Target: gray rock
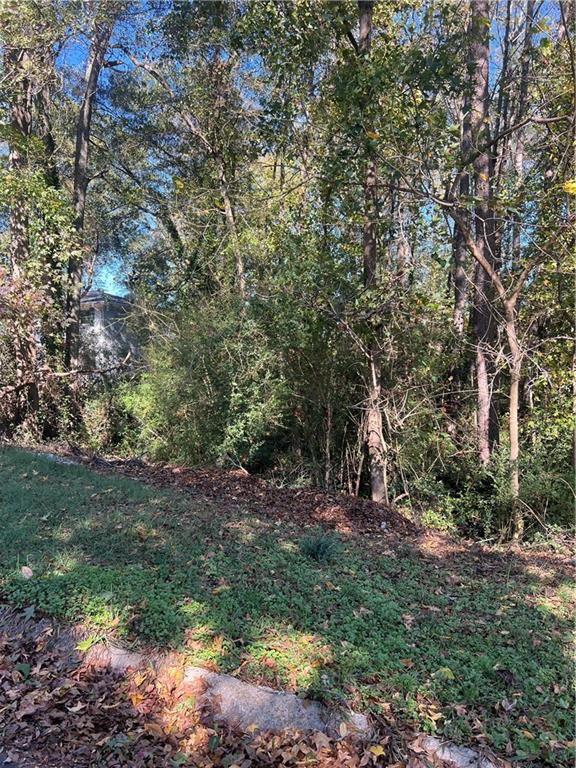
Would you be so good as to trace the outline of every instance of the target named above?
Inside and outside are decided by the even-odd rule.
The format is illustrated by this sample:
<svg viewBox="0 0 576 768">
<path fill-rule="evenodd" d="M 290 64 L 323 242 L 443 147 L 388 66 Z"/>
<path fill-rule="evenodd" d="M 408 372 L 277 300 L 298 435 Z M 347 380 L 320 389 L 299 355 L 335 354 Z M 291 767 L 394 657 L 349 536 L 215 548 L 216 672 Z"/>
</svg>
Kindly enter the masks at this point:
<svg viewBox="0 0 576 768">
<path fill-rule="evenodd" d="M 55 463 L 67 465 L 79 465 L 79 462 L 70 458 L 47 452 L 35 452 L 39 455 Z"/>
<path fill-rule="evenodd" d="M 111 645 L 106 645 L 99 643 L 91 647 L 85 657 L 86 662 L 97 666 L 108 667 L 113 670 L 119 672 L 123 672 L 129 669 L 138 669 L 147 665 L 147 659 L 142 654 Z"/>
<path fill-rule="evenodd" d="M 341 713 L 330 710 L 320 702 L 302 699 L 293 694 L 243 682 L 230 675 L 218 674 L 199 667 L 185 667 L 182 684 L 193 687 L 201 693 L 195 695 L 195 706 L 207 710 L 216 721 L 223 722 L 247 732 L 268 731 L 280 732 L 288 730 L 319 731 L 334 736 L 349 734 L 366 737 L 370 734 L 370 726 L 367 717 L 359 713 Z M 119 672 L 151 666 L 160 674 L 167 661 L 162 657 L 149 657 L 111 645 L 98 643 L 86 653 L 86 661 L 97 666 L 105 666 Z"/>
<path fill-rule="evenodd" d="M 184 683 L 191 684 L 203 683 L 204 689 L 197 704 L 208 707 L 215 719 L 228 723 L 249 732 L 262 731 L 283 731 L 287 730 L 318 731 L 335 735 L 342 733 L 340 724 L 345 723 L 347 733 L 354 733 L 360 736 L 367 736 L 371 730 L 366 716 L 357 713 L 341 714 L 332 712 L 319 702 L 301 699 L 296 695 L 246 683 L 228 675 L 217 674 L 198 667 L 190 667 L 185 670 Z"/>
<path fill-rule="evenodd" d="M 410 744 L 410 748 L 417 754 L 423 754 L 428 758 L 437 761 L 442 761 L 445 768 L 499 768 L 507 764 L 503 761 L 488 757 L 473 749 L 462 747 L 448 741 L 442 741 L 435 737 L 420 735 L 415 741 Z"/>
</svg>

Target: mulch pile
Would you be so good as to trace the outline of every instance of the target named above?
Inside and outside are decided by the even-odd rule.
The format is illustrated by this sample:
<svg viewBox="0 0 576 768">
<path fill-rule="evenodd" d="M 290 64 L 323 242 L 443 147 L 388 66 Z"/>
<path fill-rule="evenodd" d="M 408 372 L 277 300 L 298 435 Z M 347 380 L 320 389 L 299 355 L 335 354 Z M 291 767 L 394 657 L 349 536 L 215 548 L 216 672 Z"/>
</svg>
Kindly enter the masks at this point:
<svg viewBox="0 0 576 768">
<path fill-rule="evenodd" d="M 0 615 L 0 764 L 17 768 L 173 768 L 179 766 L 239 768 L 312 765 L 324 768 L 356 768 L 379 765 L 402 767 L 408 764 L 396 740 L 382 731 L 369 745 L 346 739 L 332 740 L 322 733 L 304 734 L 293 732 L 280 735 L 268 733 L 245 735 L 211 726 L 203 713 L 194 708 L 193 697 L 183 692 L 178 679 L 157 678 L 144 671 L 132 672 L 122 676 L 107 669 L 87 665 L 69 642 L 63 642 L 57 624 L 18 617 L 10 621 Z"/>
<path fill-rule="evenodd" d="M 218 502 L 220 506 L 237 508 L 241 505 L 257 513 L 270 517 L 334 529 L 344 533 L 390 532 L 413 533 L 418 530 L 415 524 L 388 505 L 349 495 L 330 493 L 311 488 L 299 489 L 279 488 L 242 470 L 211 468 L 197 468 L 175 467 L 167 464 L 149 463 L 136 459 L 123 461 L 75 455 L 77 459 L 98 470 L 111 470 L 143 481 L 158 487 L 174 487 Z"/>
<path fill-rule="evenodd" d="M 89 455 L 74 448 L 60 448 L 59 453 L 98 471 L 119 473 L 159 488 L 174 488 L 188 493 L 197 498 L 214 500 L 221 510 L 237 513 L 240 508 L 254 515 L 307 527 L 316 525 L 346 534 L 370 535 L 370 540 L 380 540 L 384 535 L 389 542 L 400 541 L 411 548 L 419 557 L 447 568 L 472 568 L 476 574 L 493 578 L 514 576 L 522 579 L 539 568 L 542 572 L 540 580 L 553 587 L 566 578 L 573 578 L 575 564 L 571 545 L 560 546 L 556 551 L 549 548 L 520 548 L 516 546 L 491 547 L 421 527 L 388 505 L 345 494 L 330 493 L 313 488 L 294 489 L 276 487 L 265 480 L 239 469 L 193 468 L 148 462 L 138 459 L 107 459 L 97 455 Z"/>
</svg>

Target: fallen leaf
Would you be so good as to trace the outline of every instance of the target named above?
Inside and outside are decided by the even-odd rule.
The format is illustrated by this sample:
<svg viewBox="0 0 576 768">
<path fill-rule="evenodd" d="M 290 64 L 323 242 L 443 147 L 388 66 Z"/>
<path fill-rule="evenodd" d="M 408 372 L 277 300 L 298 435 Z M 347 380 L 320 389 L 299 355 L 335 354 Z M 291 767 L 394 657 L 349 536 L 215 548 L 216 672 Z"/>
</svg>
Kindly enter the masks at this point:
<svg viewBox="0 0 576 768">
<path fill-rule="evenodd" d="M 137 671 L 134 675 L 132 679 L 133 682 L 137 687 L 141 685 L 146 679 L 146 674 L 141 671 Z"/>
<path fill-rule="evenodd" d="M 320 731 L 316 731 L 313 735 L 313 740 L 318 750 L 325 748 L 329 749 L 331 745 L 330 740 L 327 735 Z"/>
<path fill-rule="evenodd" d="M 436 679 L 445 680 L 454 680 L 455 676 L 452 670 L 448 667 L 441 667 L 432 674 L 432 678 Z"/>
<path fill-rule="evenodd" d="M 76 647 L 75 645 L 76 650 L 83 651 L 88 651 L 91 647 L 99 642 L 103 637 L 99 635 L 91 635 L 77 643 Z"/>
<path fill-rule="evenodd" d="M 413 615 L 406 613 L 402 615 L 402 620 L 404 625 L 406 629 L 411 630 L 415 619 Z"/>
<path fill-rule="evenodd" d="M 153 722 L 149 722 L 144 725 L 144 730 L 155 738 L 162 739 L 166 736 L 161 726 Z"/>
</svg>

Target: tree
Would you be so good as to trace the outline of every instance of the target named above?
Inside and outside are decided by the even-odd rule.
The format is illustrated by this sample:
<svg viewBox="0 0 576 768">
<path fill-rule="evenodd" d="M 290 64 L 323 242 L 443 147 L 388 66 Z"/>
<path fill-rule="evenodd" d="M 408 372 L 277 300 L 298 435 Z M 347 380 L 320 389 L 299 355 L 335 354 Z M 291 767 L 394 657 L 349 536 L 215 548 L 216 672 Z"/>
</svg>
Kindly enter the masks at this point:
<svg viewBox="0 0 576 768">
<path fill-rule="evenodd" d="M 290 482 L 311 483 L 397 504 L 419 520 L 485 536 L 512 525 L 520 536 L 525 510 L 563 520 L 568 475 L 567 368 L 571 331 L 568 255 L 571 246 L 575 78 L 574 43 L 567 4 L 544 5 L 528 0 L 470 0 L 466 3 L 324 2 L 206 2 L 107 4 L 93 0 L 80 6 L 52 0 L 42 6 L 24 2 L 3 17 L 2 128 L 11 150 L 0 158 L 0 335 L 2 420 L 10 431 L 36 413 L 36 434 L 54 432 L 61 423 L 78 437 L 82 413 L 100 386 L 79 372 L 79 301 L 86 285 L 123 285 L 133 293 L 134 321 L 143 332 L 143 363 L 128 381 L 105 392 L 141 451 L 182 460 L 231 462 Z"/>
<path fill-rule="evenodd" d="M 386 446 L 384 440 L 380 399 L 381 391 L 381 374 L 380 351 L 377 340 L 370 345 L 368 356 L 366 420 L 365 426 L 370 473 L 371 496 L 374 501 L 388 501 L 387 495 L 385 461 Z M 379 210 L 377 170 L 373 151 L 370 146 L 370 134 L 374 132 L 368 116 L 368 123 L 361 126 L 368 137 L 368 142 L 362 136 L 366 149 L 366 166 L 364 186 L 363 266 L 364 276 L 364 287 L 368 292 L 377 285 L 378 255 L 378 222 Z M 359 30 L 358 55 L 363 66 L 369 66 L 372 35 L 372 17 L 374 4 L 373 0 L 359 0 Z M 363 104 L 369 113 L 372 94 L 365 94 Z"/>
<path fill-rule="evenodd" d="M 470 138 L 475 158 L 473 164 L 476 207 L 474 217 L 476 250 L 493 271 L 497 271 L 497 261 L 494 213 L 490 208 L 491 193 L 492 165 L 489 152 L 489 61 L 490 9 L 488 0 L 471 0 L 470 49 L 471 92 L 470 103 Z M 474 348 L 477 395 L 477 421 L 479 457 L 482 464 L 486 465 L 489 461 L 492 450 L 498 439 L 498 424 L 492 396 L 494 369 L 492 348 L 495 338 L 495 328 L 492 309 L 494 294 L 494 287 L 483 265 L 477 262 L 474 271 L 474 290 L 472 327 Z M 457 225 L 462 229 L 463 223 Z"/>
<path fill-rule="evenodd" d="M 77 118 L 74 158 L 72 203 L 75 213 L 75 226 L 83 247 L 86 199 L 90 178 L 88 173 L 92 120 L 99 78 L 104 62 L 114 22 L 114 9 L 106 9 L 106 14 L 112 14 L 108 17 L 100 18 L 101 9 L 97 7 L 93 20 L 93 27 L 90 37 L 90 45 L 84 78 L 85 86 Z M 64 359 L 66 367 L 73 369 L 79 367 L 80 315 L 80 303 L 82 288 L 83 259 L 72 253 L 68 263 L 68 289 L 66 297 L 66 333 Z"/>
<path fill-rule="evenodd" d="M 31 111 L 33 94 L 31 80 L 29 76 L 30 54 L 25 47 L 4 42 L 4 69 L 11 84 L 10 115 L 9 169 L 18 175 L 27 169 L 27 143 L 31 135 L 32 121 Z M 27 384 L 36 367 L 37 359 L 37 346 L 35 337 L 34 318 L 25 311 L 18 316 L 15 312 L 10 320 L 15 364 L 16 386 L 22 387 L 15 417 L 16 424 L 28 419 L 32 425 L 39 403 L 38 387 L 35 382 Z M 26 291 L 24 276 L 29 259 L 28 211 L 25 199 L 21 191 L 13 201 L 10 213 L 9 267 L 12 290 Z"/>
<path fill-rule="evenodd" d="M 486 356 L 483 345 L 496 309 L 491 294 L 499 299 L 502 312 L 502 323 L 508 347 L 507 361 L 509 370 L 508 419 L 510 494 L 512 502 L 512 525 L 514 539 L 520 539 L 524 531 L 524 515 L 520 500 L 520 460 L 519 416 L 522 364 L 525 356 L 518 330 L 518 306 L 523 290 L 534 280 L 539 266 L 552 258 L 551 248 L 554 243 L 557 254 L 569 240 L 571 223 L 570 216 L 565 212 L 563 222 L 556 222 L 552 236 L 543 243 L 535 241 L 527 254 L 522 254 L 521 233 L 522 223 L 516 214 L 511 217 L 511 254 L 512 262 L 511 279 L 508 285 L 504 284 L 494 257 L 497 246 L 494 229 L 489 222 L 491 199 L 488 149 L 501 140 L 499 132 L 492 142 L 480 125 L 489 123 L 485 104 L 487 100 L 488 60 L 485 42 L 474 51 L 476 96 L 472 109 L 473 161 L 476 177 L 476 199 L 480 204 L 475 208 L 475 232 L 452 200 L 447 201 L 449 213 L 475 262 L 476 318 L 474 329 L 476 341 L 476 367 L 478 380 L 480 451 L 483 462 L 488 461 L 490 448 L 487 391 L 487 382 L 484 377 Z M 528 85 L 534 4 L 529 1 L 526 8 L 524 41 L 521 56 L 521 73 L 515 126 L 497 124 L 507 134 L 515 134 L 516 144 L 512 160 L 512 168 L 521 183 L 524 177 L 524 155 Z M 488 19 L 488 5 L 474 2 L 472 8 L 476 24 Z M 532 119 L 545 125 L 570 120 L 569 116 L 532 117 Z M 490 293 L 484 286 L 482 296 L 478 298 L 478 286 L 483 284 L 490 282 Z M 546 190 L 539 205 L 545 207 Z"/>
<path fill-rule="evenodd" d="M 46 13 L 33 4 L 16 5 L 8 3 L 2 10 L 2 35 L 4 82 L 4 105 L 7 115 L 6 135 L 9 147 L 7 173 L 2 180 L 0 195 L 2 206 L 9 206 L 9 243 L 6 270 L 6 288 L 2 301 L 14 368 L 13 409 L 10 422 L 38 436 L 42 432 L 38 420 L 38 411 L 41 404 L 39 366 L 53 364 L 57 343 L 57 303 L 62 284 L 61 246 L 67 235 L 58 231 L 58 217 L 62 214 L 53 155 L 53 142 L 47 109 L 47 94 L 53 83 L 52 52 L 64 23 L 58 8 L 48 9 Z"/>
</svg>

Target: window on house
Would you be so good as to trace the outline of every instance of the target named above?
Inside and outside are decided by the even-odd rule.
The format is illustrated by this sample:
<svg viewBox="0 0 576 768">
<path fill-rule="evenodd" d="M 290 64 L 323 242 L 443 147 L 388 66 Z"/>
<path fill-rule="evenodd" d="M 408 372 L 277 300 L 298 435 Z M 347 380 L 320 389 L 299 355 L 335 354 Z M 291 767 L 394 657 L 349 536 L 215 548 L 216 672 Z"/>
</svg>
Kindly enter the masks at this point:
<svg viewBox="0 0 576 768">
<path fill-rule="evenodd" d="M 81 310 L 80 315 L 80 321 L 82 325 L 94 325 L 95 313 L 94 307 L 89 309 Z"/>
</svg>

